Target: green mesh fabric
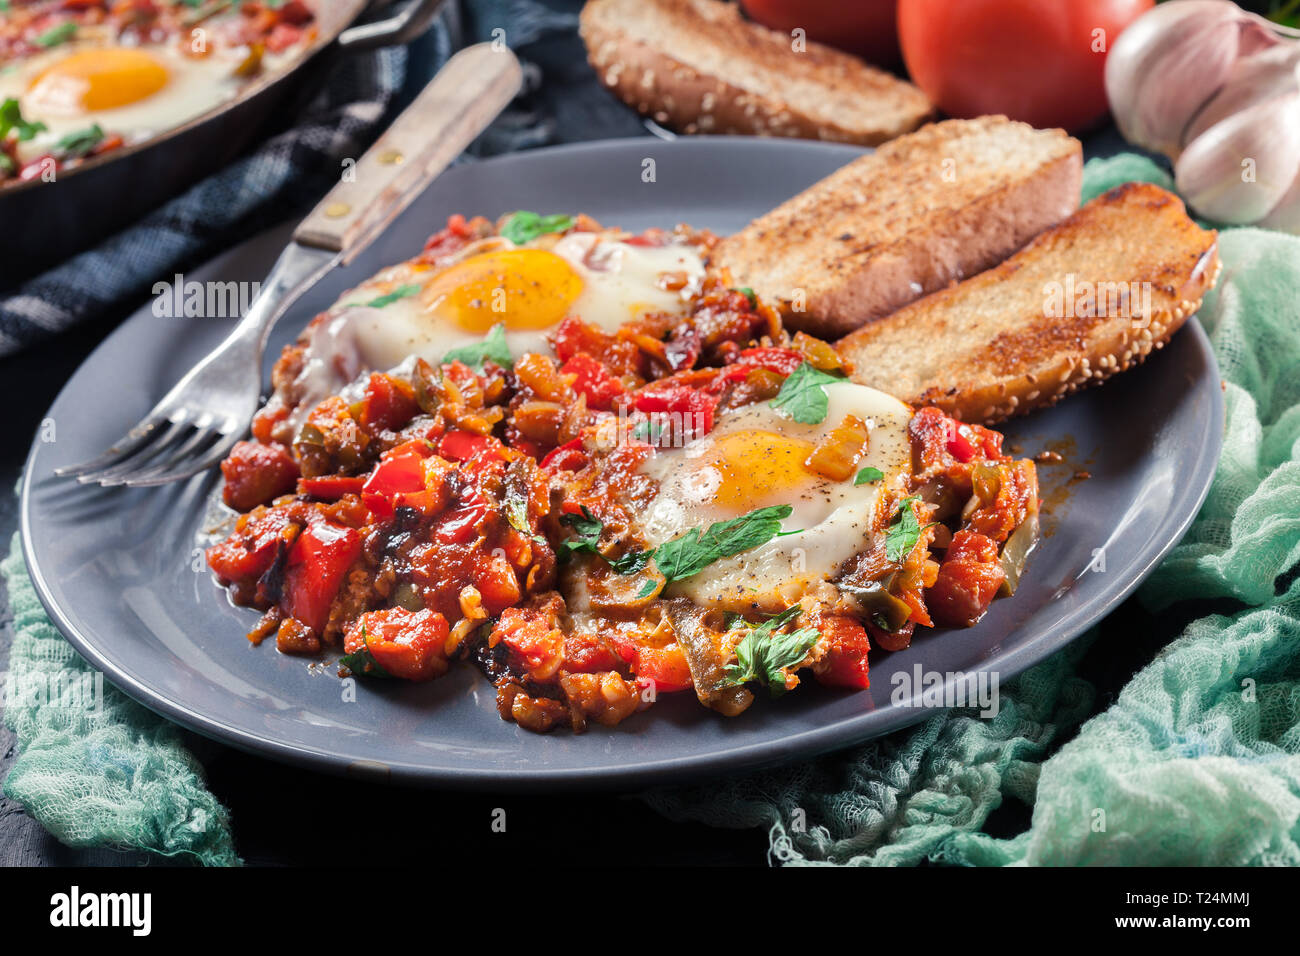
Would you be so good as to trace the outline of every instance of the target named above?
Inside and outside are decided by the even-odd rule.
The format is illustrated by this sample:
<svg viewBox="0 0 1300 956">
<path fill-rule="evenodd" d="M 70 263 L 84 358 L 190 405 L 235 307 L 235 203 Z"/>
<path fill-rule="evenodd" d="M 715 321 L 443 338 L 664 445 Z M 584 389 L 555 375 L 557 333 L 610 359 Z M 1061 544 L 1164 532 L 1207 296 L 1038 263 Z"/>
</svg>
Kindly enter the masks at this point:
<svg viewBox="0 0 1300 956">
<path fill-rule="evenodd" d="M 990 721 L 958 709 L 851 751 L 715 786 L 657 792 L 646 798 L 668 816 L 720 825 L 769 828 L 772 859 L 789 864 L 895 865 L 928 861 L 973 865 L 1040 864 L 1300 864 L 1300 584 L 1294 572 L 1300 553 L 1300 238 L 1247 227 L 1221 231 L 1222 278 L 1198 315 L 1211 337 L 1225 383 L 1227 418 L 1224 448 L 1208 498 L 1189 533 L 1138 592 L 1145 608 L 1163 613 L 1188 600 L 1227 599 L 1237 613 L 1200 617 L 1135 673 L 1111 705 L 1093 715 L 1093 689 L 1076 672 L 1083 653 L 1121 652 L 1132 636 L 1103 626 L 1001 689 L 1002 712 Z M 1146 159 L 1129 155 L 1087 164 L 1084 200 L 1120 183 L 1139 179 L 1170 187 L 1168 175 Z M 1012 838 L 995 838 L 978 831 L 1008 796 L 1033 806 L 1030 829 Z"/>
<path fill-rule="evenodd" d="M 0 564 L 14 617 L 15 636 L 10 655 L 4 702 L 4 722 L 16 734 L 18 755 L 4 783 L 4 792 L 64 843 L 74 847 L 102 846 L 150 851 L 165 856 L 185 856 L 207 865 L 238 865 L 227 812 L 203 785 L 201 768 L 184 747 L 176 728 L 101 681 L 97 686 L 94 672 L 51 623 L 34 592 L 15 534 L 9 556 Z"/>
</svg>

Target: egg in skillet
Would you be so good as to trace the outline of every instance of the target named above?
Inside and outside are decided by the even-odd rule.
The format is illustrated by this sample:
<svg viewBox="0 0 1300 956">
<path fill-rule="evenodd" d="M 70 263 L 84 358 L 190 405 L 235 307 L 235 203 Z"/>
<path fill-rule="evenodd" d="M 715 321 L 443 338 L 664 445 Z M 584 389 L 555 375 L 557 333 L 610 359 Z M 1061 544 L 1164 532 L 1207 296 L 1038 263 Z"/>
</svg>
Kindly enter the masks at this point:
<svg viewBox="0 0 1300 956">
<path fill-rule="evenodd" d="M 18 143 L 19 158 L 26 161 L 60 149 L 60 141 L 73 134 L 81 134 L 97 125 L 106 133 L 120 135 L 128 145 L 181 125 L 234 97 L 249 80 L 239 73 L 249 56 L 248 47 L 223 47 L 198 55 L 187 55 L 180 42 L 132 46 L 120 44 L 107 29 L 92 25 L 79 27 L 73 39 L 13 63 L 0 70 L 0 100 L 15 99 L 25 120 L 46 127 L 32 138 Z M 259 68 L 272 68 L 291 54 L 264 54 Z"/>
<path fill-rule="evenodd" d="M 845 562 L 865 549 L 883 502 L 896 498 L 911 470 L 911 446 L 907 429 L 913 411 L 906 405 L 885 393 L 846 381 L 825 385 L 829 412 L 821 423 L 800 424 L 766 402 L 748 405 L 722 415 L 709 433 L 679 448 L 658 450 L 641 468 L 658 483 L 658 491 L 646 511 L 639 531 L 651 547 L 766 506 L 789 505 L 793 511 L 782 523 L 782 533 L 762 546 L 716 561 L 689 578 L 670 584 L 665 596 L 685 596 L 699 606 L 741 613 L 780 612 L 838 571 Z M 832 478 L 814 462 L 813 451 L 839 427 L 864 425 L 866 440 Z M 857 482 L 864 469 L 877 469 L 879 477 L 870 472 Z"/>
</svg>

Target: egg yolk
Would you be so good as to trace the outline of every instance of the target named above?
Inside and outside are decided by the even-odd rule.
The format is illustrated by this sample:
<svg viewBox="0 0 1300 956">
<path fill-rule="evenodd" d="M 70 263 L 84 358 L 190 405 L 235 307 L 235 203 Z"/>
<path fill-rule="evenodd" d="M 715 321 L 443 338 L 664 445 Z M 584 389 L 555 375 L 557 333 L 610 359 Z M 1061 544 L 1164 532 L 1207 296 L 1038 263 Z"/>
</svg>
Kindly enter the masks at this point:
<svg viewBox="0 0 1300 956">
<path fill-rule="evenodd" d="M 736 512 L 744 512 L 773 503 L 787 503 L 815 477 L 803 464 L 815 446 L 811 442 L 761 430 L 739 430 L 718 437 L 702 455 L 696 467 L 710 467 L 720 475 L 721 480 L 714 495 L 714 502 Z"/>
<path fill-rule="evenodd" d="M 104 48 L 75 52 L 51 65 L 35 77 L 28 92 L 31 100 L 45 110 L 72 113 L 101 111 L 129 105 L 153 95 L 166 86 L 169 76 L 167 69 L 155 58 L 142 50 L 123 48 Z"/>
<path fill-rule="evenodd" d="M 583 281 L 565 259 L 550 251 L 533 249 L 512 249 L 484 253 L 456 263 L 434 277 L 421 294 L 427 312 L 470 332 L 483 334 L 502 321 L 509 330 L 536 330 L 551 327 L 567 317 L 569 308 L 582 291 Z"/>
</svg>

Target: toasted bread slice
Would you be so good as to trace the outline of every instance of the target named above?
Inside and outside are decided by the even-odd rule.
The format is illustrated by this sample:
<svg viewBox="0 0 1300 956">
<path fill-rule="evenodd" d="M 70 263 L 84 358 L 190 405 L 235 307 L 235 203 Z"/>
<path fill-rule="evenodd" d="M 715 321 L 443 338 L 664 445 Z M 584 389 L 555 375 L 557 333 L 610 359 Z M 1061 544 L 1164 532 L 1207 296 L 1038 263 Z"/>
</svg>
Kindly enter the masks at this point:
<svg viewBox="0 0 1300 956">
<path fill-rule="evenodd" d="M 1153 349 L 1159 349 L 1198 307 L 1218 276 L 1217 233 L 1199 228 L 1186 214 L 1181 200 L 1157 186 L 1130 182 L 1099 196 L 997 267 L 927 297 L 842 339 L 835 348 L 854 364 L 853 380 L 882 390 L 915 405 L 935 405 L 964 421 L 989 424 L 1053 403 L 1065 395 L 1140 363 Z"/>
<path fill-rule="evenodd" d="M 825 338 L 838 338 L 926 294 L 997 263 L 1044 229 L 1060 221 L 1078 207 L 1082 171 L 1081 144 L 1060 130 L 1039 130 L 997 115 L 971 120 L 953 120 L 927 126 L 845 166 L 720 243 L 713 260 L 730 269 L 737 286 L 750 287 L 781 310 L 789 326 Z"/>
<path fill-rule="evenodd" d="M 589 0 L 581 12 L 580 29 L 592 64 L 603 83 L 628 104 L 658 122 L 687 133 L 731 133 L 811 138 L 874 145 L 918 127 L 933 115 L 933 107 L 923 93 L 913 85 L 826 46 L 804 41 L 799 51 L 792 37 L 744 20 L 736 5 L 712 0 Z"/>
</svg>

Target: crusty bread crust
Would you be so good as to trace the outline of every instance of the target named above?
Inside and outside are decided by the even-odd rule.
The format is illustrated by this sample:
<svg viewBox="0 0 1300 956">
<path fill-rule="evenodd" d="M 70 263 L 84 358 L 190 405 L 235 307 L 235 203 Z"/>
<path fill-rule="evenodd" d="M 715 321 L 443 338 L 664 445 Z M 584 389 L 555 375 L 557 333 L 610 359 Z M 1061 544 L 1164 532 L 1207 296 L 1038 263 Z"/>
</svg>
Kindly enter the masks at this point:
<svg viewBox="0 0 1300 956">
<path fill-rule="evenodd" d="M 580 14 L 580 29 L 591 63 L 602 82 L 626 103 L 660 123 L 686 133 L 722 133 L 812 138 L 873 146 L 916 128 L 933 115 L 933 107 L 918 88 L 855 58 L 809 40 L 801 52 L 794 52 L 791 37 L 744 20 L 735 5 L 711 0 L 590 0 Z"/>
<path fill-rule="evenodd" d="M 952 120 L 924 127 L 846 165 L 719 244 L 713 261 L 729 269 L 737 285 L 750 287 L 781 310 L 788 326 L 830 339 L 840 337 L 928 293 L 994 265 L 1078 207 L 1083 159 L 1079 142 L 1059 130 L 1039 130 L 997 115 L 971 120 Z"/>
<path fill-rule="evenodd" d="M 1126 183 L 1096 198 L 997 267 L 927 297 L 842 339 L 835 348 L 854 365 L 853 380 L 882 390 L 914 405 L 934 405 L 964 421 L 989 424 L 1057 402 L 1061 397 L 1134 366 L 1165 344 L 1197 308 L 1218 277 L 1217 233 L 1199 228 L 1186 214 L 1182 201 L 1167 191 L 1146 183 Z"/>
</svg>

